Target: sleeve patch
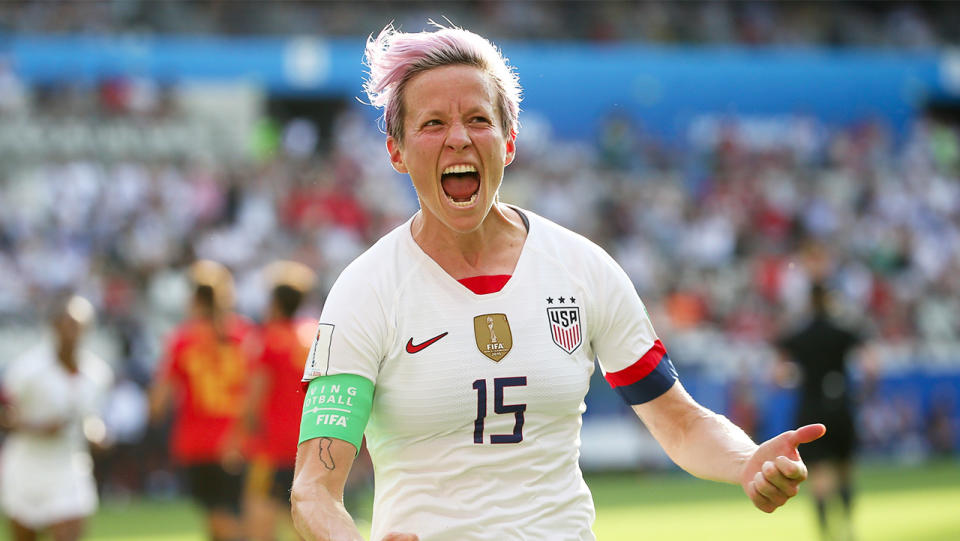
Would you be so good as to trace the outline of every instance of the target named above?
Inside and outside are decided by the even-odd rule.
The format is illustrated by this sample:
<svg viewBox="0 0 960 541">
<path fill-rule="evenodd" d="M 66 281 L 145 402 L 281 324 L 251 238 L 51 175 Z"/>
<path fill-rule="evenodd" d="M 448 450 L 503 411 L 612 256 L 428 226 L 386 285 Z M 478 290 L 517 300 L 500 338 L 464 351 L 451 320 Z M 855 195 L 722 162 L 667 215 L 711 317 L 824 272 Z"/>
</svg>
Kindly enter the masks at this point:
<svg viewBox="0 0 960 541">
<path fill-rule="evenodd" d="M 330 350 L 334 325 L 321 322 L 318 326 L 317 334 L 309 353 L 306 362 L 302 382 L 308 382 L 320 376 L 328 374 L 329 368 Z"/>
</svg>

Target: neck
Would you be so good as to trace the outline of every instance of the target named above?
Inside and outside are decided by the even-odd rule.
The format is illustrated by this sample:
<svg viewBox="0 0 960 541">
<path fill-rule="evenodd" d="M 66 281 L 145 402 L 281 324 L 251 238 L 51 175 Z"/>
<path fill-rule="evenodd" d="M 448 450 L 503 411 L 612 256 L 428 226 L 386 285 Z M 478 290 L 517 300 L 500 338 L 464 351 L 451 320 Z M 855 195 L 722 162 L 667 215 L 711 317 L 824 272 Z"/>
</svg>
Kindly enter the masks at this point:
<svg viewBox="0 0 960 541">
<path fill-rule="evenodd" d="M 77 371 L 76 349 L 63 343 L 58 344 L 57 352 L 57 356 L 59 363 L 72 373 Z"/>
<path fill-rule="evenodd" d="M 477 229 L 465 233 L 452 230 L 427 211 L 421 210 L 415 217 L 411 226 L 411 232 L 416 243 L 449 274 L 458 279 L 487 274 L 511 274 L 515 266 L 526 235 L 526 231 L 520 218 L 516 212 L 496 202 Z"/>
</svg>

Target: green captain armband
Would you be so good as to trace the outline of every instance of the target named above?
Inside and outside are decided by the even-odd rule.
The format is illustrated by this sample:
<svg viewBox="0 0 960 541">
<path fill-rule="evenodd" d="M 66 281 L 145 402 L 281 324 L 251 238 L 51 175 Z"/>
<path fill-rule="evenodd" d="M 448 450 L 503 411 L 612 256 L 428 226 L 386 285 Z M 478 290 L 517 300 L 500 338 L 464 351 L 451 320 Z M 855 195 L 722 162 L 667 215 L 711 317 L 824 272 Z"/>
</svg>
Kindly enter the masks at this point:
<svg viewBox="0 0 960 541">
<path fill-rule="evenodd" d="M 299 442 L 301 443 L 310 439 L 325 437 L 337 438 L 353 444 L 359 452 L 363 436 L 372 408 L 374 384 L 364 377 L 352 374 L 340 374 L 336 375 L 317 377 L 309 383 L 303 406 Z"/>
</svg>

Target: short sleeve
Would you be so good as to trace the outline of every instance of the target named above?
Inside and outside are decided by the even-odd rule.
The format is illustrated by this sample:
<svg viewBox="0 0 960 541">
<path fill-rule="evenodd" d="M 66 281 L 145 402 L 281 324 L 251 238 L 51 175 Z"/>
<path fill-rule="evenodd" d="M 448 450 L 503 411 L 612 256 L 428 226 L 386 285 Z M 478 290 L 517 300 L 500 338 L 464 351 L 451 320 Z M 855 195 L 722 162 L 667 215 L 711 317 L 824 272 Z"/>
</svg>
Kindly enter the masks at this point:
<svg viewBox="0 0 960 541">
<path fill-rule="evenodd" d="M 341 275 L 332 288 L 323 308 L 315 337 L 307 358 L 302 381 L 304 385 L 320 376 L 343 374 L 355 374 L 376 382 L 380 364 L 385 355 L 389 338 L 386 306 L 375 283 L 371 282 L 370 275 L 363 272 L 355 265 L 350 265 Z"/>
<path fill-rule="evenodd" d="M 608 254 L 597 248 L 599 255 L 591 286 L 595 293 L 596 302 L 591 303 L 590 341 L 598 359 L 605 378 L 614 390 L 630 405 L 640 404 L 656 398 L 668 390 L 678 378 L 677 374 L 664 346 L 657 336 L 644 306 L 628 276 Z"/>
<path fill-rule="evenodd" d="M 16 359 L 9 363 L 3 375 L 2 382 L 2 392 L 5 399 L 10 402 L 17 403 L 28 389 L 31 371 L 29 369 L 29 364 L 20 359 Z"/>
</svg>

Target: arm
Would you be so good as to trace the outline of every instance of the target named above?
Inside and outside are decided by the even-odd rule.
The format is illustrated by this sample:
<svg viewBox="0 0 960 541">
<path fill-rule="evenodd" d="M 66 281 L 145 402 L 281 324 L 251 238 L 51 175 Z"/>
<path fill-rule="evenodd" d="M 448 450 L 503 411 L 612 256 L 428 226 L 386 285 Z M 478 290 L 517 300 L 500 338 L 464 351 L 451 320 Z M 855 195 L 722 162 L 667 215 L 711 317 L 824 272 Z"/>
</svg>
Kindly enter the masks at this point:
<svg viewBox="0 0 960 541">
<path fill-rule="evenodd" d="M 148 391 L 149 419 L 150 425 L 159 424 L 166 416 L 177 393 L 176 364 L 178 344 L 174 339 L 167 347 L 167 352 L 161 360 L 157 369 L 153 376 L 153 380 Z"/>
<path fill-rule="evenodd" d="M 266 368 L 261 365 L 255 368 L 254 372 L 250 378 L 243 408 L 242 418 L 245 429 L 251 434 L 259 431 L 261 421 L 260 417 L 262 408 L 272 381 L 272 379 Z"/>
<path fill-rule="evenodd" d="M 14 377 L 9 377 L 0 394 L 0 430 L 10 432 L 18 432 L 32 434 L 38 436 L 54 436 L 67 426 L 69 419 L 63 415 L 54 414 L 48 410 L 38 419 L 35 414 L 33 420 L 27 420 L 19 406 L 22 402 L 24 393 L 37 391 L 26 391 L 36 387 L 31 380 L 19 378 L 18 391 L 7 387 Z M 40 388 L 45 388 L 44 382 L 39 382 Z"/>
<path fill-rule="evenodd" d="M 292 517 L 297 531 L 308 541 L 364 541 L 343 504 L 343 489 L 357 450 L 351 443 L 335 438 L 322 437 L 305 441 L 298 446 L 291 500 Z"/>
<path fill-rule="evenodd" d="M 24 421 L 13 406 L 3 406 L 0 410 L 0 430 L 15 432 L 31 433 L 40 436 L 53 436 L 60 432 L 67 424 L 67 420 L 51 420 L 44 422 L 30 422 Z"/>
<path fill-rule="evenodd" d="M 170 404 L 174 390 L 172 383 L 167 377 L 161 375 L 152 385 L 149 390 L 148 398 L 149 402 L 149 418 L 151 423 L 156 423 L 162 419 L 166 414 Z"/>
<path fill-rule="evenodd" d="M 691 474 L 701 478 L 740 485 L 757 508 L 769 513 L 797 494 L 799 484 L 806 479 L 807 471 L 797 451 L 798 445 L 818 439 L 825 431 L 824 425 L 810 425 L 780 434 L 758 446 L 738 427 L 725 418 L 700 405 L 689 395 L 678 381 L 667 392 L 652 400 L 632 407 L 673 461 Z"/>
</svg>

